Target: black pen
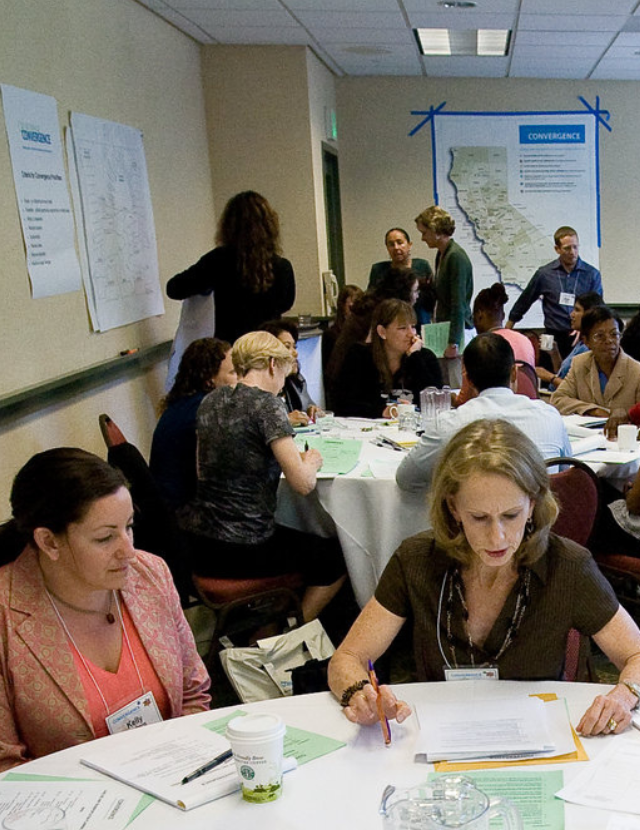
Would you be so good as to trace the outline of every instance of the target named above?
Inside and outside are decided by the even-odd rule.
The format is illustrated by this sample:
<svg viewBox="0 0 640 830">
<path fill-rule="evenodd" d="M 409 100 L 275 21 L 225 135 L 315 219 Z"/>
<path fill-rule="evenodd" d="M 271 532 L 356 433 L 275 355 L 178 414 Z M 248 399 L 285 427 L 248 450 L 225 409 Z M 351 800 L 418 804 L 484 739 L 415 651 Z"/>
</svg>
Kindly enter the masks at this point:
<svg viewBox="0 0 640 830">
<path fill-rule="evenodd" d="M 183 778 L 180 783 L 183 785 L 188 783 L 205 774 L 232 757 L 232 750 L 230 749 L 217 756 L 212 760 L 197 769 Z"/>
<path fill-rule="evenodd" d="M 309 451 L 309 446 L 308 441 L 305 441 L 304 447 L 304 451 L 307 452 Z"/>
</svg>

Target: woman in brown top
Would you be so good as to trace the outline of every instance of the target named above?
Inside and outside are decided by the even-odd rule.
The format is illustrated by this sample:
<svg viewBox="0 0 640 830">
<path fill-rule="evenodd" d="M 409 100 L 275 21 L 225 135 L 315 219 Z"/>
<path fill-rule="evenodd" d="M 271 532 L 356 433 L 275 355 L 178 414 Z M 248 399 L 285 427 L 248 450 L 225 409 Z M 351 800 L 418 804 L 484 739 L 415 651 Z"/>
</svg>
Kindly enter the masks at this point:
<svg viewBox="0 0 640 830">
<path fill-rule="evenodd" d="M 640 630 L 621 606 L 587 550 L 550 532 L 558 511 L 542 456 L 530 440 L 513 425 L 501 420 L 479 420 L 461 429 L 446 446 L 434 475 L 431 508 L 432 532 L 420 534 L 404 542 L 389 562 L 376 591 L 332 659 L 329 674 L 330 688 L 343 703 L 348 720 L 366 725 L 377 721 L 376 694 L 367 683 L 366 662 L 377 659 L 388 647 L 407 620 L 411 625 L 419 680 L 444 680 L 443 667 L 496 666 L 501 679 L 562 679 L 568 631 L 573 628 L 591 637 L 621 671 L 620 681 L 608 695 L 598 695 L 577 726 L 582 735 L 624 731 L 640 696 Z M 403 721 L 411 711 L 405 702 L 397 700 L 388 686 L 381 686 L 386 717 Z"/>
</svg>

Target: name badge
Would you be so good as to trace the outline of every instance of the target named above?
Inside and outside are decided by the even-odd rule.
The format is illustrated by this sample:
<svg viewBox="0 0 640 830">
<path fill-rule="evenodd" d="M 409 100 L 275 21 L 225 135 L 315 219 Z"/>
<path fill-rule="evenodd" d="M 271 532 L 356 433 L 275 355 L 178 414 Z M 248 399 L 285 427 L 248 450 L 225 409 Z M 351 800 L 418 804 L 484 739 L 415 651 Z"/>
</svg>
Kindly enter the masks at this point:
<svg viewBox="0 0 640 830">
<path fill-rule="evenodd" d="M 110 735 L 147 725 L 163 721 L 154 697 L 153 692 L 149 691 L 105 718 Z"/>
<path fill-rule="evenodd" d="M 575 294 L 566 292 L 561 292 L 559 299 L 559 304 L 563 306 L 568 306 L 573 307 L 575 303 Z"/>
<path fill-rule="evenodd" d="M 499 680 L 499 668 L 496 666 L 475 667 L 471 666 L 465 666 L 461 667 L 453 668 L 444 667 L 445 681 L 474 680 L 480 679 L 485 680 Z"/>
</svg>

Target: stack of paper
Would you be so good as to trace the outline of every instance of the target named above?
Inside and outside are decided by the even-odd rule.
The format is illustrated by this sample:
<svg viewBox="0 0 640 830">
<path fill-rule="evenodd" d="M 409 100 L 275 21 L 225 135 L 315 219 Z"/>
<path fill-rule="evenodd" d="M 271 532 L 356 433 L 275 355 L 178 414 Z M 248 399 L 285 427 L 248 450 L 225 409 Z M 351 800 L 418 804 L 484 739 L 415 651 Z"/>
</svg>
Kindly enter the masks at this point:
<svg viewBox="0 0 640 830">
<path fill-rule="evenodd" d="M 548 704 L 537 698 L 523 697 L 474 701 L 472 705 L 466 702 L 458 702 L 430 704 L 418 704 L 416 708 L 421 728 L 416 747 L 415 760 L 424 762 L 498 759 L 509 760 L 529 758 L 549 757 L 557 753 L 560 748 L 557 744 L 555 722 L 552 735 L 549 725 Z M 569 724 L 563 702 L 558 701 L 562 707 L 563 717 L 572 743 Z M 566 740 L 563 734 L 562 743 Z"/>
<path fill-rule="evenodd" d="M 410 449 L 418 443 L 419 439 L 415 432 L 407 430 L 401 430 L 396 427 L 390 427 L 377 433 L 377 438 L 383 442 L 389 443 L 391 446 L 403 449 Z"/>
<path fill-rule="evenodd" d="M 83 764 L 184 810 L 188 810 L 236 791 L 241 787 L 233 759 L 226 761 L 200 777 L 186 784 L 181 784 L 182 779 L 229 748 L 229 742 L 221 736 L 199 725 L 192 725 L 186 717 L 182 722 L 185 728 L 179 733 L 156 728 L 136 730 L 137 741 L 124 744 L 117 741 L 106 741 L 87 744 L 87 751 L 81 760 Z M 292 769 L 297 765 L 294 758 L 285 758 L 284 771 Z"/>
</svg>

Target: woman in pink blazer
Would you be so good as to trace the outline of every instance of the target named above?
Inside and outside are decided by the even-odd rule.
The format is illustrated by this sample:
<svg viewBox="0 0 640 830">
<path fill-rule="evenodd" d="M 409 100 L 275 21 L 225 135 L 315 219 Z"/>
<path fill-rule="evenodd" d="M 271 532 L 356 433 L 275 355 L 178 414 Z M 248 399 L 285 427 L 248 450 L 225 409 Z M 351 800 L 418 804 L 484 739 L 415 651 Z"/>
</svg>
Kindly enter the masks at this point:
<svg viewBox="0 0 640 830">
<path fill-rule="evenodd" d="M 1 529 L 0 550 L 4 564 L 0 572 L 0 770 L 61 749 L 136 725 L 205 710 L 209 707 L 209 677 L 197 651 L 166 564 L 161 559 L 133 548 L 131 499 L 121 474 L 96 456 L 79 449 L 59 448 L 36 454 L 16 476 L 11 492 L 12 520 Z"/>
</svg>

